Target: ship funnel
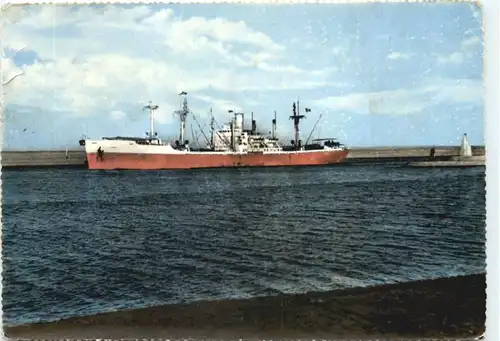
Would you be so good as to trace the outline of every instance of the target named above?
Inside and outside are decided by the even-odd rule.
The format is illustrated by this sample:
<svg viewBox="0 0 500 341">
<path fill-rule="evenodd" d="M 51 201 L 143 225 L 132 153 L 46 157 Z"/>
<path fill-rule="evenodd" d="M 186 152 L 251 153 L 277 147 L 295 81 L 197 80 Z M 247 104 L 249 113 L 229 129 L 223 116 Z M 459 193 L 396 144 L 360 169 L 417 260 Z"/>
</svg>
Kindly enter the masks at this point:
<svg viewBox="0 0 500 341">
<path fill-rule="evenodd" d="M 243 129 L 243 113 L 236 113 L 235 116 L 235 130 L 238 130 Z"/>
</svg>

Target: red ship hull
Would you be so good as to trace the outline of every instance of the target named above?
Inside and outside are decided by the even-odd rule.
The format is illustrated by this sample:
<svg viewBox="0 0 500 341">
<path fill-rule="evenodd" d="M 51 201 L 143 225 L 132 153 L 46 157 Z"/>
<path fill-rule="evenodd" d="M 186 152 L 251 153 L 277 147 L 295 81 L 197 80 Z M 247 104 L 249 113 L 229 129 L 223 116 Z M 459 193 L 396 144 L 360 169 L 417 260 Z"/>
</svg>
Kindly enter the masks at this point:
<svg viewBox="0 0 500 341">
<path fill-rule="evenodd" d="M 343 162 L 346 158 L 348 154 L 348 150 L 320 150 L 316 151 L 306 151 L 274 153 L 267 154 L 263 153 L 253 153 L 243 154 L 229 153 L 225 154 L 221 153 L 202 153 L 168 154 L 126 153 L 106 153 L 100 159 L 96 153 L 87 153 L 88 169 L 95 169 L 109 170 L 118 169 L 143 170 L 174 169 L 217 168 L 252 167 L 283 166 L 306 166 L 335 164 Z"/>
</svg>

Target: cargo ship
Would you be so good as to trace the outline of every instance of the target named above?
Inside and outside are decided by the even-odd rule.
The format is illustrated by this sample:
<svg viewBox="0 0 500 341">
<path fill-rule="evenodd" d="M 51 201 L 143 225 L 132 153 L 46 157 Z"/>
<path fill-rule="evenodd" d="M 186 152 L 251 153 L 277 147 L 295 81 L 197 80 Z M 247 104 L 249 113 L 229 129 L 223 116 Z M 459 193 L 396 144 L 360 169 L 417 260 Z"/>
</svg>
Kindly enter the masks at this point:
<svg viewBox="0 0 500 341">
<path fill-rule="evenodd" d="M 180 117 L 180 130 L 179 139 L 172 143 L 163 141 L 154 130 L 154 113 L 159 107 L 151 103 L 143 108 L 149 112 L 149 130 L 145 137 L 104 137 L 100 140 L 82 139 L 78 143 L 85 148 L 88 168 L 96 170 L 116 170 L 120 169 L 141 170 L 253 167 L 284 166 L 306 166 L 336 164 L 344 161 L 348 154 L 349 150 L 335 138 L 315 139 L 308 143 L 313 131 L 304 144 L 299 137 L 299 122 L 307 116 L 300 114 L 298 101 L 293 103 L 293 111 L 290 117 L 294 126 L 295 135 L 289 146 L 281 145 L 276 135 L 276 111 L 272 123 L 272 133 L 266 135 L 258 132 L 256 122 L 252 116 L 250 129 L 245 129 L 244 113 L 229 111 L 232 117 L 228 123 L 216 130 L 214 117 L 211 113 L 211 131 L 210 138 L 202 131 L 206 141 L 206 148 L 193 148 L 185 137 L 186 120 L 190 112 L 187 99 L 187 93 L 178 94 L 184 97 L 180 109 L 174 113 Z M 304 110 L 310 113 L 310 108 Z"/>
</svg>

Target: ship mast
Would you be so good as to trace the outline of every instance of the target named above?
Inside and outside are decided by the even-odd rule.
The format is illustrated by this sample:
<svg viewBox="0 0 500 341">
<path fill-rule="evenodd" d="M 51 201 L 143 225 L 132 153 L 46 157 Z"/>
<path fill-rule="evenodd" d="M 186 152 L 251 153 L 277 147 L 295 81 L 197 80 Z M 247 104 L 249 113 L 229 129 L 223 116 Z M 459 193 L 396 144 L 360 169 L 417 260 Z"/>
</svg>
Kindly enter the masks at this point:
<svg viewBox="0 0 500 341">
<path fill-rule="evenodd" d="M 232 151 L 235 151 L 235 131 L 236 113 L 233 111 L 235 110 L 228 110 L 228 111 L 232 116 L 230 124 L 231 138 L 230 143 L 230 147 Z"/>
<path fill-rule="evenodd" d="M 152 140 L 154 136 L 154 111 L 155 111 L 160 107 L 157 105 L 153 105 L 151 100 L 148 105 L 143 108 L 143 110 L 148 109 L 149 113 L 150 127 L 149 136 L 149 140 Z"/>
<path fill-rule="evenodd" d="M 297 113 L 300 114 L 300 112 L 299 99 L 297 96 Z"/>
<path fill-rule="evenodd" d="M 272 121 L 272 138 L 275 139 L 276 128 L 277 122 L 277 115 L 275 110 L 274 113 L 274 119 Z"/>
<path fill-rule="evenodd" d="M 181 109 L 174 112 L 175 114 L 179 115 L 180 119 L 180 134 L 179 141 L 181 144 L 184 143 L 184 137 L 186 120 L 189 110 L 186 95 L 188 94 L 184 91 L 179 94 L 179 96 L 183 96 L 183 103 Z"/>
<path fill-rule="evenodd" d="M 296 111 L 298 111 L 296 105 L 294 101 L 293 106 L 293 115 L 289 117 L 291 118 L 289 119 L 293 119 L 294 124 L 295 136 L 295 141 L 294 139 L 295 144 L 295 148 L 298 149 L 299 135 L 299 124 L 301 119 L 305 118 L 305 115 L 301 115 Z"/>
<path fill-rule="evenodd" d="M 214 151 L 215 149 L 215 129 L 215 119 L 213 115 L 212 108 L 210 108 L 210 115 L 211 119 L 210 123 L 211 133 L 211 147 Z"/>
</svg>

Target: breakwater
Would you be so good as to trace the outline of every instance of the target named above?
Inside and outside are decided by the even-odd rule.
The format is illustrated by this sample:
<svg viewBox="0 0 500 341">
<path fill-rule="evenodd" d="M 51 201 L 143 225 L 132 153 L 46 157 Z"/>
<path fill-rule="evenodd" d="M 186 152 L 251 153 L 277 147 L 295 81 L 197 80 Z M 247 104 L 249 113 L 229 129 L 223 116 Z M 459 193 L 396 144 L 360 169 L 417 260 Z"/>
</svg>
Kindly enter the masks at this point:
<svg viewBox="0 0 500 341">
<path fill-rule="evenodd" d="M 39 151 L 1 151 L 1 166 L 5 168 L 48 167 L 86 167 L 86 157 L 83 150 L 43 150 Z M 423 160 L 429 157 L 431 146 L 408 147 L 351 147 L 347 162 L 363 162 L 380 161 L 403 160 L 414 161 Z M 454 156 L 459 156 L 460 147 L 456 146 L 437 146 L 435 149 L 435 159 L 444 161 Z M 478 156 L 486 155 L 484 146 L 472 146 L 473 155 Z"/>
<path fill-rule="evenodd" d="M 0 163 L 3 168 L 14 168 L 37 167 L 84 167 L 86 164 L 86 156 L 83 150 L 53 151 L 46 150 L 48 151 L 1 151 L 1 159 Z"/>
</svg>

